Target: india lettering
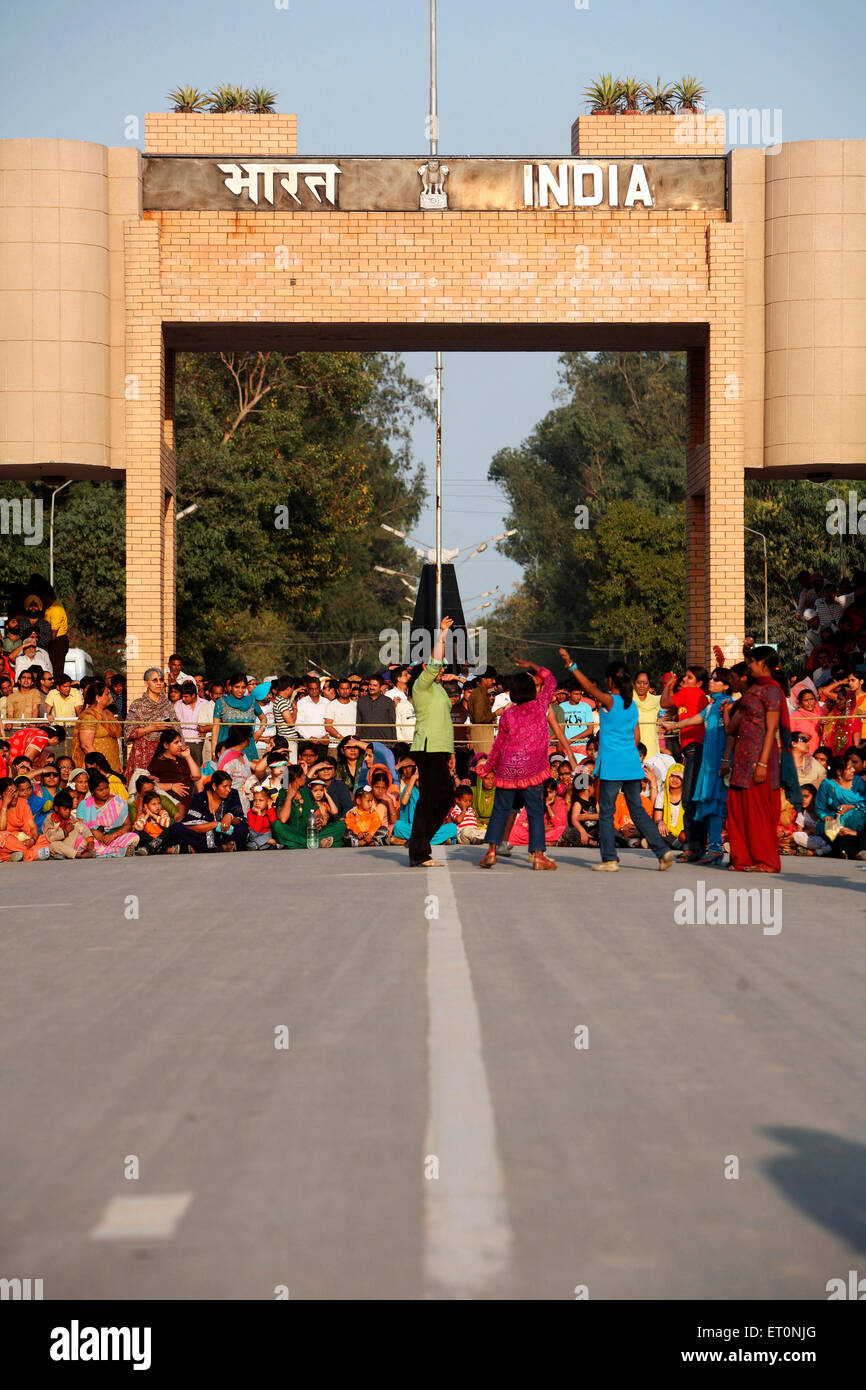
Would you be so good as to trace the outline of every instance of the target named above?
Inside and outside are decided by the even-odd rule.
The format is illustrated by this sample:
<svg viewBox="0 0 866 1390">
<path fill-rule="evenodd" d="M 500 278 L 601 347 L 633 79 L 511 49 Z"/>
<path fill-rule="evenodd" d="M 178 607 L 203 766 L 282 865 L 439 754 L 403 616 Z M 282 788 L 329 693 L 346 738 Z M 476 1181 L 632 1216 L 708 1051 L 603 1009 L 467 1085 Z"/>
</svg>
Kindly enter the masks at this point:
<svg viewBox="0 0 866 1390">
<path fill-rule="evenodd" d="M 642 164 L 632 164 L 623 197 L 620 197 L 620 167 L 617 163 L 563 162 L 553 165 L 545 163 L 524 164 L 524 206 L 529 207 L 591 207 L 600 205 L 630 207 L 639 205 L 650 208 L 654 205 L 645 169 Z"/>
</svg>

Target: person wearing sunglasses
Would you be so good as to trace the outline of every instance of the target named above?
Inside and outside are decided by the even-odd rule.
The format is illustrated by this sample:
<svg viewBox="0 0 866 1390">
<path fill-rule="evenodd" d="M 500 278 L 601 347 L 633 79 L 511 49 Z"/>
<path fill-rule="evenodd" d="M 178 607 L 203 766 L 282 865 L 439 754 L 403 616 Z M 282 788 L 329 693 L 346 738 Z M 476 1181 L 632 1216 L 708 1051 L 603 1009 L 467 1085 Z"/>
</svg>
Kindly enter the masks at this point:
<svg viewBox="0 0 866 1390">
<path fill-rule="evenodd" d="M 799 786 L 812 785 L 817 789 L 827 774 L 825 766 L 810 751 L 810 735 L 801 730 L 793 729 L 790 738 L 790 749 L 796 767 Z"/>
</svg>

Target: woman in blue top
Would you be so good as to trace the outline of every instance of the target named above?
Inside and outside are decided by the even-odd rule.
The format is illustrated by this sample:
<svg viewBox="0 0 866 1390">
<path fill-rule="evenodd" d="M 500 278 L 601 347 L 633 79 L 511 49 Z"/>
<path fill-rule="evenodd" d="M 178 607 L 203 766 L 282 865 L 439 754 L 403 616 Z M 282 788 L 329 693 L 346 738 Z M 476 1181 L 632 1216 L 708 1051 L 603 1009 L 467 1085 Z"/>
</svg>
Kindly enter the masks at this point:
<svg viewBox="0 0 866 1390">
<path fill-rule="evenodd" d="M 730 701 L 734 682 L 733 674 L 725 668 L 717 667 L 710 676 L 708 687 L 711 703 L 696 715 L 680 720 L 663 720 L 661 727 L 666 732 L 675 733 L 686 727 L 703 723 L 705 728 L 701 763 L 692 795 L 693 820 L 705 826 L 708 842 L 707 853 L 694 861 L 702 865 L 719 865 L 723 859 L 722 829 L 726 814 L 727 788 L 721 773 L 730 771 L 730 763 L 725 757 L 727 734 L 721 708 Z"/>
<path fill-rule="evenodd" d="M 814 814 L 818 820 L 818 832 L 825 835 L 824 822 L 826 817 L 836 818 L 840 825 L 838 837 L 834 843 L 834 854 L 850 858 L 866 857 L 866 780 L 856 774 L 857 762 L 843 753 L 832 766 L 831 774 L 822 780 L 815 802 Z"/>
<path fill-rule="evenodd" d="M 619 867 L 615 841 L 614 812 L 617 795 L 622 790 L 633 824 L 656 856 L 661 870 L 666 870 L 675 858 L 641 803 L 640 792 L 644 772 L 637 746 L 639 741 L 639 712 L 633 696 L 632 677 L 622 662 L 612 662 L 606 667 L 604 691 L 580 671 L 565 649 L 560 648 L 560 655 L 585 692 L 598 701 L 600 717 L 599 752 L 595 767 L 599 790 L 598 798 L 601 863 L 592 866 L 595 871 L 617 871 Z"/>
</svg>

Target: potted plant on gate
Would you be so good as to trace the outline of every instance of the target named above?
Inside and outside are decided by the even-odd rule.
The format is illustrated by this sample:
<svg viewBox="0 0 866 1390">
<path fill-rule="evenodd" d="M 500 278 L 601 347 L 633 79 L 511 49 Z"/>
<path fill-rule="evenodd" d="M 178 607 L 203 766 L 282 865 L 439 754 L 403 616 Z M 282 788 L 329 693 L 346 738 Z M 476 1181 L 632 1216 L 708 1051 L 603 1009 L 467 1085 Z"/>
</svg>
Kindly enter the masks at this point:
<svg viewBox="0 0 866 1390">
<path fill-rule="evenodd" d="M 690 75 L 682 79 L 674 85 L 674 95 L 679 111 L 698 112 L 703 111 L 703 100 L 706 94 L 706 88 Z"/>
<path fill-rule="evenodd" d="M 212 91 L 210 95 L 210 112 L 219 114 L 238 111 L 248 111 L 248 94 L 245 88 L 228 84 L 222 84 Z"/>
<path fill-rule="evenodd" d="M 191 86 L 182 86 L 169 93 L 169 99 L 174 103 L 173 112 L 178 113 L 192 113 L 207 110 L 209 103 L 209 99 L 206 94 Z"/>
<path fill-rule="evenodd" d="M 673 84 L 663 83 L 659 76 L 655 85 L 647 84 L 645 89 L 644 102 L 644 111 L 649 114 L 668 114 L 673 113 L 676 94 Z"/>
<path fill-rule="evenodd" d="M 247 91 L 247 108 L 251 113 L 260 114 L 272 114 L 277 97 L 276 93 L 262 87 L 257 87 Z"/>
<path fill-rule="evenodd" d="M 621 96 L 621 104 L 619 109 L 621 113 L 636 114 L 640 113 L 642 109 L 641 104 L 645 99 L 648 90 L 646 84 L 633 77 L 627 77 L 620 80 Z"/>
<path fill-rule="evenodd" d="M 614 79 L 611 74 L 603 74 L 598 81 L 594 82 L 585 90 L 584 95 L 589 105 L 590 113 L 596 115 L 611 115 L 616 114 L 621 110 L 624 93 L 622 82 L 618 79 Z"/>
</svg>

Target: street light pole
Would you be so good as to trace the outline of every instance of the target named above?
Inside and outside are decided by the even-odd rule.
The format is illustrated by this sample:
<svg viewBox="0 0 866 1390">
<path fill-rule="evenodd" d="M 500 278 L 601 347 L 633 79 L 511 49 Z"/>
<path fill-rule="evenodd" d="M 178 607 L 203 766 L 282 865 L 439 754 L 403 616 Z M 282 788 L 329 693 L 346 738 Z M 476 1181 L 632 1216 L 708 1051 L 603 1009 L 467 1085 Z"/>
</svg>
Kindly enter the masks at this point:
<svg viewBox="0 0 866 1390">
<path fill-rule="evenodd" d="M 69 479 L 61 485 L 52 491 L 51 497 L 49 535 L 49 584 L 53 589 L 54 579 L 54 518 L 55 496 L 66 487 L 70 485 L 73 479 Z"/>
<path fill-rule="evenodd" d="M 764 645 L 768 645 L 768 571 L 767 548 L 767 539 L 765 534 L 747 526 L 743 529 L 762 538 L 763 548 L 764 578 Z"/>
</svg>

